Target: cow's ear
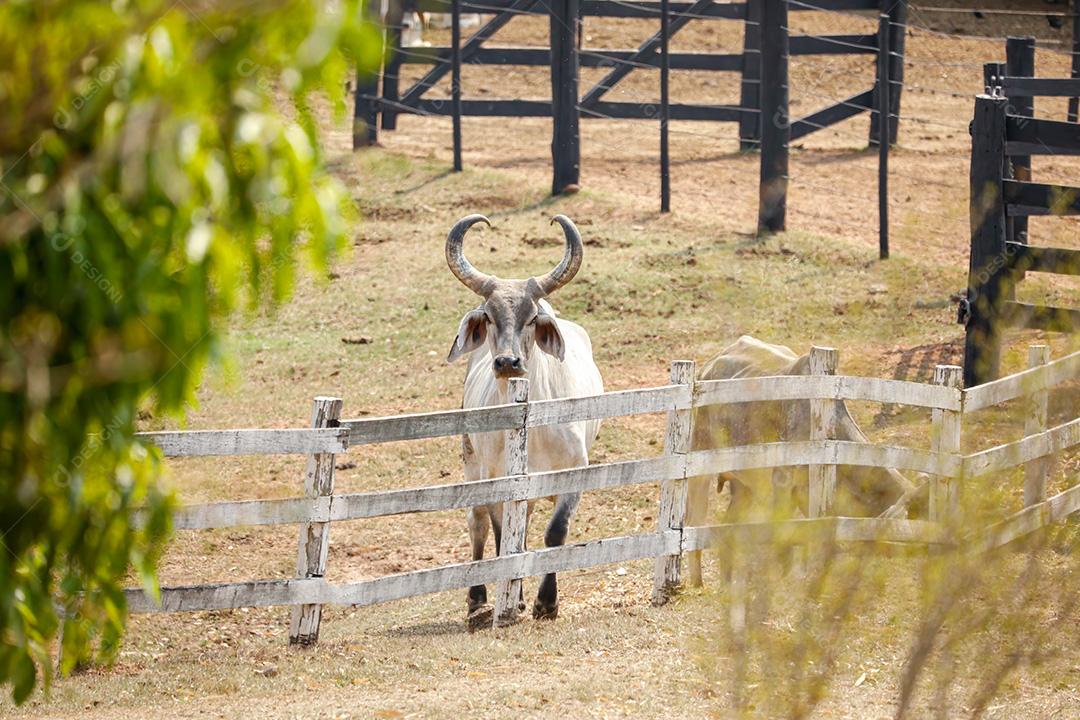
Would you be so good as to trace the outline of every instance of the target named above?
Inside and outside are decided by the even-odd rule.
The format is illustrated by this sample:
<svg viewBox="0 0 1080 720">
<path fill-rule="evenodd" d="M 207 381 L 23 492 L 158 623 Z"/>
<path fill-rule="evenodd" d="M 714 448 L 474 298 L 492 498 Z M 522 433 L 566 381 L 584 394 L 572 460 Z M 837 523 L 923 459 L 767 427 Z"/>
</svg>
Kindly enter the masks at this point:
<svg viewBox="0 0 1080 720">
<path fill-rule="evenodd" d="M 564 340 L 558 327 L 556 319 L 549 314 L 541 312 L 537 316 L 535 323 L 535 340 L 538 347 L 543 351 L 561 361 L 564 361 L 565 351 Z"/>
<path fill-rule="evenodd" d="M 471 352 L 482 346 L 486 338 L 487 332 L 487 316 L 482 307 L 472 310 L 463 317 L 446 361 L 452 363 L 463 355 Z"/>
</svg>

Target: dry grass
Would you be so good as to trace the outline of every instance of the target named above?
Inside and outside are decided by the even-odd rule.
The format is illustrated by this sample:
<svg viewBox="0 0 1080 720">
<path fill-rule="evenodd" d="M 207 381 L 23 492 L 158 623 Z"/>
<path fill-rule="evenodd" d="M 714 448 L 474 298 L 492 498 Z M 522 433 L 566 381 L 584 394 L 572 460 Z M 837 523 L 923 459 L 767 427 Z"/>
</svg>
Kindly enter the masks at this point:
<svg viewBox="0 0 1080 720">
<path fill-rule="evenodd" d="M 397 133 L 383 133 L 385 148 L 354 155 L 347 151 L 348 128 L 329 128 L 327 154 L 364 211 L 351 254 L 326 278 L 303 281 L 289 305 L 236 320 L 228 344 L 231 367 L 210 377 L 186 419 L 190 428 L 303 426 L 315 394 L 341 395 L 348 417 L 457 407 L 463 370 L 442 362 L 460 317 L 475 301 L 446 271 L 441 252 L 447 227 L 466 212 L 485 212 L 496 227 L 469 237 L 469 254 L 484 270 L 512 277 L 542 272 L 558 258 L 558 239 L 546 219 L 558 211 L 577 219 L 588 245 L 581 276 L 554 299 L 557 310 L 588 328 L 609 390 L 663 384 L 672 359 L 703 360 L 744 332 L 805 351 L 812 342 L 841 348 L 841 372 L 928 381 L 935 363 L 958 363 L 962 338 L 948 297 L 966 284 L 968 100 L 913 90 L 904 98 L 905 123 L 894 161 L 893 260 L 876 263 L 875 156 L 867 151 L 865 117 L 809 137 L 794 155 L 789 233 L 759 244 L 747 234 L 755 224 L 757 157 L 738 155 L 731 126 L 676 124 L 673 139 L 674 214 L 657 215 L 656 128 L 647 123 L 584 122 L 582 193 L 570 198 L 547 198 L 549 122 L 466 119 L 464 174 L 449 174 L 449 122 L 403 117 Z M 649 607 L 650 567 L 634 564 L 566 575 L 560 620 L 470 635 L 464 631 L 464 591 L 369 608 L 328 610 L 318 649 L 294 652 L 286 646 L 287 608 L 135 618 L 117 665 L 69 678 L 19 711 L 0 703 L 0 712 L 21 717 L 410 717 L 721 717 L 729 715 L 731 657 L 721 651 L 723 585 L 713 569 L 708 593 L 690 592 L 663 609 Z M 821 717 L 884 718 L 894 713 L 919 572 L 912 560 L 889 560 L 885 581 L 896 601 L 859 611 L 863 630 L 843 646 Z M 328 568 L 331 581 L 354 580 L 466 559 L 467 535 L 462 512 L 334 524 Z M 187 583 L 291 576 L 295 567 L 294 527 L 180 533 L 162 564 L 163 583 Z M 301 459 L 251 458 L 173 462 L 170 482 L 184 502 L 290 496 L 301 486 Z M 446 440 L 350 450 L 336 482 L 343 492 L 455 481 L 461 477 L 457 441 Z M 970 66 L 1003 56 L 1003 47 L 915 33 L 909 40 L 909 83 L 967 95 L 978 90 L 982 71 Z M 986 717 L 1077 717 L 1077 653 L 1065 643 L 1053 672 L 1021 667 Z M 655 527 L 655 486 L 586 495 L 571 535 L 576 541 Z M 847 97 L 869 78 L 865 61 L 843 59 L 793 68 L 796 108 L 820 107 L 820 96 Z M 660 453 L 660 417 L 606 422 L 593 460 L 606 461 Z M 874 437 L 926 445 L 927 414 L 859 405 L 854 412 Z M 480 75 L 469 67 L 465 84 L 481 96 L 542 96 L 548 81 L 510 71 Z M 735 85 L 680 73 L 672 92 L 702 102 L 732 100 Z M 684 47 L 739 47 L 735 23 L 687 30 Z M 977 439 L 981 448 L 1018 434 L 1022 423 L 1005 411 L 989 411 Z M 589 22 L 590 46 L 629 46 L 648 29 Z M 1070 349 L 1063 337 L 1016 333 L 1006 359 L 1010 370 L 1021 367 L 1027 342 L 1047 339 L 1058 356 Z M 1035 243 L 1074 244 L 1071 221 L 1032 223 Z M 515 19 L 503 41 L 542 42 L 547 23 Z M 839 28 L 834 18 L 800 14 L 800 28 L 857 33 L 860 20 Z M 1036 177 L 1076 178 L 1075 161 L 1036 161 Z M 650 96 L 654 79 L 638 74 L 612 100 Z M 1016 476 L 998 479 L 1003 512 L 1016 507 L 1020 485 Z M 1037 290 L 1058 302 L 1076 304 L 1075 287 L 1048 282 Z M 1076 477 L 1078 459 L 1061 462 L 1054 481 L 1059 488 Z M 1064 57 L 1039 53 L 1045 74 L 1064 74 Z M 1047 570 L 1076 560 L 1049 554 Z M 933 698 L 920 696 L 919 712 L 929 715 Z M 538 546 L 542 516 L 529 540 Z"/>
</svg>

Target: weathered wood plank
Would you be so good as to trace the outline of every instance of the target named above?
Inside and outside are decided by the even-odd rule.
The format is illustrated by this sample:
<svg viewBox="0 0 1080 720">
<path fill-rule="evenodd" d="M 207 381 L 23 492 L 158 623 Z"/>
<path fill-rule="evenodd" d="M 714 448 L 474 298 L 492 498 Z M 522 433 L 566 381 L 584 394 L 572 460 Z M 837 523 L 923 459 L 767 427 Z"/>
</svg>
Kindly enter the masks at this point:
<svg viewBox="0 0 1080 720">
<path fill-rule="evenodd" d="M 581 16 L 602 17 L 635 18 L 658 20 L 660 12 L 660 3 L 656 0 L 621 0 L 617 3 L 610 0 L 583 0 L 581 7 Z M 670 5 L 670 15 L 675 17 L 682 13 L 692 12 L 695 19 L 722 19 L 743 20 L 746 15 L 746 2 L 715 2 L 705 6 L 693 2 L 673 1 Z"/>
<path fill-rule="evenodd" d="M 1068 186 L 1028 182 L 1017 180 L 1004 180 L 1003 191 L 1006 203 L 1012 208 L 1018 206 L 1024 210 L 1023 215 L 1043 215 L 1068 216 L 1080 214 L 1080 188 Z"/>
<path fill-rule="evenodd" d="M 499 406 L 350 420 L 341 420 L 340 425 L 348 430 L 349 446 L 460 435 L 470 433 L 506 430 L 521 426 L 525 416 L 525 406 L 508 404 Z"/>
<path fill-rule="evenodd" d="M 418 512 L 426 512 L 469 507 L 508 500 L 523 500 L 556 496 L 570 488 L 579 492 L 661 481 L 682 476 L 682 461 L 673 457 L 654 458 L 531 474 L 527 477 L 506 477 L 469 482 L 381 492 L 340 495 L 333 498 L 330 514 L 333 520 L 357 519 Z"/>
<path fill-rule="evenodd" d="M 1075 123 L 1054 120 L 1007 115 L 1006 120 L 1007 154 L 1034 155 L 1071 155 L 1080 154 L 1080 127 Z"/>
<path fill-rule="evenodd" d="M 1050 521 L 1055 523 L 1061 521 L 1075 513 L 1080 511 L 1080 485 L 1076 485 L 1064 491 L 1045 501 L 1050 509 Z"/>
<path fill-rule="evenodd" d="M 261 581 L 162 588 L 160 606 L 140 589 L 125 590 L 132 613 L 198 611 L 299 604 L 352 605 L 363 606 L 421 595 L 491 583 L 509 577 L 526 577 L 649 558 L 665 552 L 678 552 L 681 534 L 673 531 L 666 534 L 626 536 L 537 550 L 510 556 L 494 558 L 387 576 L 372 580 L 331 585 L 320 578 Z"/>
<path fill-rule="evenodd" d="M 702 451 L 687 454 L 689 467 L 683 468 L 683 459 L 668 456 L 606 464 L 520 476 L 387 491 L 335 495 L 330 498 L 312 503 L 308 498 L 227 502 L 187 506 L 179 509 L 173 521 L 182 529 L 203 529 L 229 526 L 372 518 L 390 515 L 464 508 L 506 500 L 522 500 L 554 496 L 570 487 L 582 492 L 661 481 L 699 474 L 725 472 L 773 466 L 789 466 L 816 463 L 874 465 L 926 472 L 959 472 L 960 457 L 904 448 L 828 441 L 824 442 L 777 443 Z"/>
<path fill-rule="evenodd" d="M 800 119 L 796 119 L 791 122 L 791 140 L 793 141 L 829 126 L 833 125 L 872 109 L 873 97 L 873 90 L 868 90 L 817 111 Z"/>
<path fill-rule="evenodd" d="M 651 413 L 666 412 L 675 409 L 685 409 L 691 406 L 691 388 L 684 386 L 664 386 L 662 387 L 611 392 L 596 396 L 537 401 L 529 404 L 528 417 L 528 428 L 548 425 Z"/>
<path fill-rule="evenodd" d="M 789 68 L 788 3 L 781 0 L 761 0 L 761 15 L 759 27 L 760 47 L 760 80 L 759 85 L 760 147 L 758 197 L 759 203 L 757 236 L 784 231 L 786 227 L 786 216 L 789 175 L 790 146 L 793 135 L 789 117 Z"/>
<path fill-rule="evenodd" d="M 683 473 L 678 477 L 671 478 L 661 483 L 658 518 L 658 530 L 662 533 L 670 530 L 681 531 L 685 523 L 687 508 L 687 482 Z M 676 554 L 657 556 L 654 566 L 654 585 L 652 603 L 658 605 L 666 603 L 682 582 L 682 551 Z M 692 412 L 688 409 L 672 410 L 668 413 L 664 449 L 665 455 L 684 460 L 689 449 L 692 435 Z M 695 377 L 695 363 L 691 361 L 676 361 L 671 365 L 670 378 L 672 385 L 684 387 L 686 396 L 691 395 Z"/>
<path fill-rule="evenodd" d="M 970 477 L 980 477 L 992 473 L 1012 468 L 1039 458 L 1058 453 L 1080 444 L 1080 417 L 1055 427 L 1044 432 L 966 456 L 964 460 L 965 473 Z"/>
<path fill-rule="evenodd" d="M 982 553 L 1002 546 L 1051 524 L 1058 523 L 1080 510 L 1080 485 L 1076 485 L 1049 499 L 1020 511 L 1006 519 L 969 535 L 963 542 L 970 554 Z"/>
<path fill-rule="evenodd" d="M 325 602 L 327 594 L 327 584 L 322 578 L 285 579 L 171 587 L 161 588 L 159 604 L 142 589 L 125 589 L 129 613 L 168 613 L 228 609 L 244 607 L 263 607 Z"/>
<path fill-rule="evenodd" d="M 698 407 L 713 404 L 808 399 L 824 399 L 866 401 L 955 410 L 961 409 L 961 393 L 958 389 L 940 387 L 916 382 L 844 376 L 774 376 L 768 377 L 705 381 L 696 383 L 694 405 Z"/>
<path fill-rule="evenodd" d="M 1029 507 L 1042 502 L 1046 499 L 1046 484 L 1053 457 L 1042 457 L 1025 464 L 1024 469 L 1024 506 Z M 1026 399 L 1024 411 L 1025 415 L 1024 436 L 1033 436 L 1046 431 L 1048 422 L 1048 391 L 1043 387 L 1031 393 Z M 1050 361 L 1050 349 L 1048 345 L 1037 344 L 1028 346 L 1028 367 L 1035 368 L 1044 365 Z"/>
<path fill-rule="evenodd" d="M 929 517 L 933 521 L 944 523 L 958 520 L 959 500 L 964 478 L 962 472 L 958 478 L 952 473 L 947 474 L 935 474 L 930 481 Z M 961 453 L 962 413 L 956 410 L 947 410 L 935 408 L 932 412 L 931 445 L 932 452 L 954 455 Z M 933 377 L 935 384 L 945 387 L 960 388 L 963 382 L 963 367 L 948 365 L 937 365 Z"/>
<path fill-rule="evenodd" d="M 1080 78 L 1045 78 L 1005 76 L 999 78 L 1004 94 L 1011 99 L 1025 97 L 1071 97 L 1080 96 Z"/>
<path fill-rule="evenodd" d="M 966 387 L 973 387 L 999 378 L 1001 336 L 1007 326 L 1001 315 L 1003 304 L 1013 297 L 1016 278 L 1009 270 L 1005 256 L 1008 228 L 1002 186 L 1004 178 L 1005 146 L 1008 98 L 979 94 L 975 99 L 974 117 L 971 126 L 972 145 L 969 179 L 969 214 L 970 242 L 968 284 L 966 291 L 967 315 L 965 324 L 964 383 Z"/>
<path fill-rule="evenodd" d="M 528 476 L 505 477 L 476 481 L 378 492 L 341 494 L 323 498 L 296 498 L 209 503 L 184 506 L 175 511 L 173 522 L 176 529 L 191 530 L 241 526 L 349 520 L 465 508 L 497 502 L 553 497 L 571 488 L 581 492 L 655 482 L 683 477 L 683 459 L 665 456 L 532 474 Z"/>
<path fill-rule="evenodd" d="M 804 55 L 875 54 L 877 51 L 877 36 L 872 35 L 790 35 L 790 43 L 789 52 L 791 56 Z"/>
<path fill-rule="evenodd" d="M 831 514 L 837 483 L 836 465 L 811 464 L 808 468 L 808 517 L 813 518 L 821 517 Z M 814 399 L 810 401 L 810 441 L 825 441 L 835 437 L 836 429 L 836 403 L 831 400 Z M 834 376 L 838 366 L 838 354 L 837 349 L 813 346 L 809 355 L 809 370 L 812 376 Z"/>
<path fill-rule="evenodd" d="M 342 453 L 348 449 L 348 432 L 341 427 L 313 429 L 248 429 L 144 432 L 135 434 L 140 440 L 158 445 L 166 457 L 236 455 L 290 454 L 307 454 L 321 452 Z"/>
<path fill-rule="evenodd" d="M 824 518 L 790 520 L 779 522 L 763 522 L 717 525 L 685 528 L 683 532 L 683 551 L 708 549 L 733 543 L 786 545 L 828 542 L 859 542 L 952 544 L 953 540 L 943 526 L 933 522 L 901 519 L 828 517 Z"/>
<path fill-rule="evenodd" d="M 739 121 L 744 114 L 751 111 L 735 105 L 670 103 L 668 107 L 669 120 L 692 121 L 732 122 Z M 580 108 L 583 118 L 606 119 L 636 119 L 655 120 L 658 116 L 657 104 L 635 102 L 599 101 L 592 105 Z"/>
<path fill-rule="evenodd" d="M 331 520 L 331 497 L 307 498 L 297 498 L 210 503 L 181 506 L 173 513 L 173 527 L 177 530 L 188 530 L 314 522 L 327 522 Z"/>
<path fill-rule="evenodd" d="M 852 465 L 889 468 L 936 474 L 955 474 L 960 471 L 962 459 L 959 455 L 930 452 L 908 448 L 842 441 L 828 440 L 779 443 L 770 443 L 692 452 L 687 455 L 687 477 L 762 468 L 817 464 Z"/>
<path fill-rule="evenodd" d="M 1062 383 L 1080 376 L 1080 350 L 1036 369 L 1031 369 L 965 390 L 963 397 L 963 413 L 972 412 L 1014 399 L 1043 388 L 1052 388 Z"/>
<path fill-rule="evenodd" d="M 524 553 L 525 549 L 528 517 L 528 501 L 503 501 L 501 541 L 499 551 L 500 557 Z M 494 608 L 494 621 L 496 625 L 505 626 L 516 622 L 519 614 L 518 601 L 522 593 L 521 577 L 500 579 L 497 586 Z M 508 476 L 525 475 L 528 471 L 528 427 L 526 414 L 521 427 L 507 431 L 505 435 L 505 471 Z M 509 398 L 513 403 L 525 404 L 528 399 L 529 380 L 522 378 L 512 378 L 509 383 Z"/>
<path fill-rule="evenodd" d="M 1080 310 L 1068 308 L 1031 304 L 1019 302 L 1009 302 L 1004 309 L 1004 313 L 1017 327 L 1055 332 L 1073 333 L 1080 330 Z"/>
<path fill-rule="evenodd" d="M 299 531 L 297 558 L 297 578 L 321 577 L 325 575 L 329 544 L 330 525 L 328 521 L 304 522 Z M 305 474 L 304 484 L 306 496 L 313 500 L 320 498 L 325 500 L 334 493 L 335 455 L 331 453 L 317 453 L 309 456 Z M 321 622 L 322 605 L 314 604 L 294 606 L 291 615 L 289 636 L 290 644 L 311 645 L 318 641 Z M 318 397 L 314 400 L 312 415 L 312 426 L 318 428 L 336 424 L 340 416 L 343 402 L 340 398 Z"/>
<path fill-rule="evenodd" d="M 1013 256 L 1013 267 L 1019 272 L 1043 272 L 1059 274 L 1080 275 L 1080 250 L 1040 246 L 1033 246 L 1012 242 L 1008 242 L 1006 251 Z"/>
<path fill-rule="evenodd" d="M 480 49 L 473 55 L 472 63 L 484 65 L 505 65 L 546 67 L 550 65 L 550 48 L 510 47 L 486 47 Z M 710 53 L 671 53 L 671 69 L 718 71 L 739 71 L 741 55 Z M 609 67 L 628 60 L 636 51 L 628 49 L 593 49 L 583 48 L 580 52 L 580 66 L 594 68 Z M 447 61 L 451 56 L 451 48 L 443 46 L 410 48 L 403 53 L 403 61 L 407 64 L 433 64 Z M 659 55 L 641 58 L 634 66 L 659 67 Z"/>
<path fill-rule="evenodd" d="M 513 429 L 521 426 L 526 414 L 524 405 L 508 404 L 488 407 L 361 419 L 341 420 L 341 426 L 347 429 L 350 446 Z M 662 387 L 613 392 L 591 397 L 539 401 L 529 404 L 530 427 L 655 412 L 665 412 L 673 407 L 689 407 L 689 392 L 684 388 L 666 386 Z"/>
</svg>

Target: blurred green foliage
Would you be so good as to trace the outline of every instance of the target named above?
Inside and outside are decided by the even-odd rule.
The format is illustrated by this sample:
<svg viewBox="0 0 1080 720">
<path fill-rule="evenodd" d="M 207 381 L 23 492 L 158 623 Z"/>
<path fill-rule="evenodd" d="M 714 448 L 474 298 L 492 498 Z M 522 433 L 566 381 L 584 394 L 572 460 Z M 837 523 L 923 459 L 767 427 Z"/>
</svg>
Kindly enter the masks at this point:
<svg viewBox="0 0 1080 720">
<path fill-rule="evenodd" d="M 120 583 L 133 567 L 153 592 L 155 564 L 169 531 L 169 500 L 154 487 L 160 466 L 156 452 L 133 439 L 139 406 L 152 403 L 154 412 L 177 414 L 192 397 L 203 369 L 215 356 L 219 321 L 241 304 L 257 305 L 287 297 L 300 256 L 321 270 L 345 242 L 350 209 L 343 189 L 322 171 L 312 108 L 320 102 L 345 110 L 345 81 L 353 67 L 373 68 L 381 54 L 380 38 L 357 0 L 111 0 L 14 0 L 0 5 L 0 583 L 0 681 L 10 682 L 16 702 L 26 700 L 40 676 L 50 678 L 50 647 L 63 623 L 63 669 L 115 650 L 124 624 L 125 600 Z M 147 508 L 133 524 L 131 508 Z"/>
</svg>

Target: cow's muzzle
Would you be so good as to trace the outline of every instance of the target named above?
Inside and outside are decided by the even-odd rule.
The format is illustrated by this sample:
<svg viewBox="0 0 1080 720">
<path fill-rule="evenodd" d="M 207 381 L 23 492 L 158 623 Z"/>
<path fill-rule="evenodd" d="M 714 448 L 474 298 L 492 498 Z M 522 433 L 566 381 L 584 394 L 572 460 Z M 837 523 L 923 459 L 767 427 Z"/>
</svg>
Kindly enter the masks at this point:
<svg viewBox="0 0 1080 720">
<path fill-rule="evenodd" d="M 526 375 L 526 370 L 521 358 L 508 355 L 499 355 L 494 358 L 493 363 L 493 371 L 496 377 L 502 379 L 517 377 L 522 377 Z"/>
</svg>

